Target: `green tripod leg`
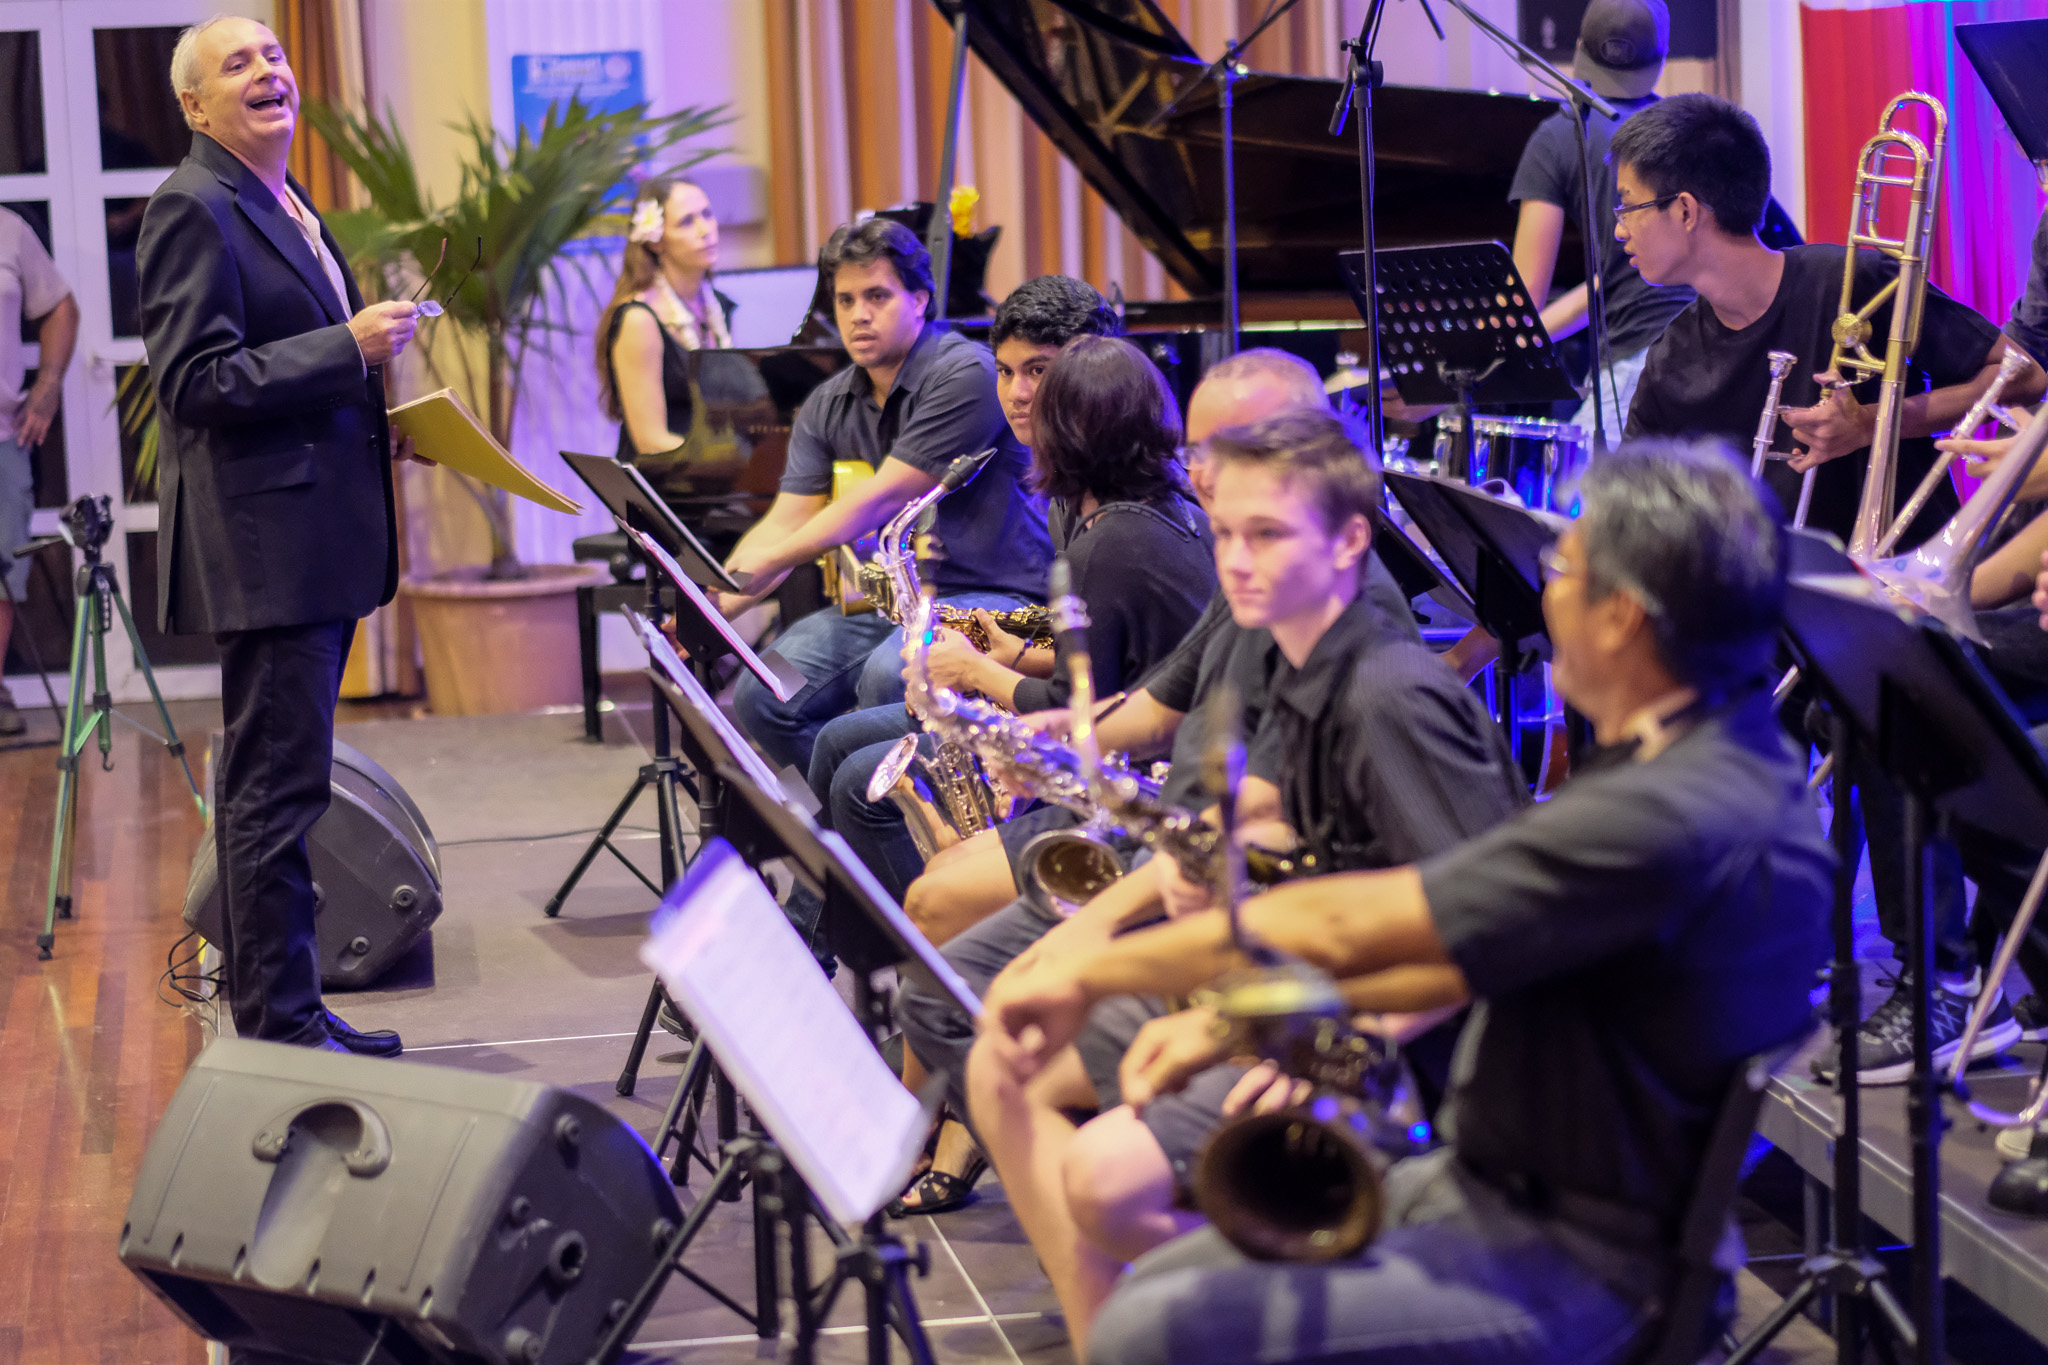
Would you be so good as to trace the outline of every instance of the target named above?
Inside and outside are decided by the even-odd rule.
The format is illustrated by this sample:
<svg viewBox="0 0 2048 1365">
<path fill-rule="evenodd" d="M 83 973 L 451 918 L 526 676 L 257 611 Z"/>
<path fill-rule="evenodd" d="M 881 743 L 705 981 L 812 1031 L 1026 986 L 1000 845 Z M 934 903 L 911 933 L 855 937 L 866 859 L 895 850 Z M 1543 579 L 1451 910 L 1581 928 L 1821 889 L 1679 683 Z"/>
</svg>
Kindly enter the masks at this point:
<svg viewBox="0 0 2048 1365">
<path fill-rule="evenodd" d="M 143 644 L 129 609 L 117 586 L 110 581 L 108 585 L 109 594 L 122 619 L 131 643 L 136 664 L 146 683 L 163 726 L 166 749 L 179 760 L 202 821 L 208 813 L 205 800 L 191 770 L 184 745 L 176 731 L 157 683 Z"/>
<path fill-rule="evenodd" d="M 51 873 L 43 930 L 37 937 L 38 959 L 50 960 L 56 919 L 72 917 L 70 862 L 75 832 L 79 757 L 94 729 L 101 729 L 103 746 L 108 742 L 107 714 L 95 707 L 89 721 L 80 714 L 86 694 L 85 677 L 89 634 L 97 646 L 99 634 L 95 595 L 89 590 L 81 592 L 77 600 L 69 678 L 70 688 L 58 757 L 59 787 L 53 828 Z M 96 682 L 96 696 L 105 692 L 103 648 L 95 648 L 94 655 L 102 670 Z"/>
</svg>

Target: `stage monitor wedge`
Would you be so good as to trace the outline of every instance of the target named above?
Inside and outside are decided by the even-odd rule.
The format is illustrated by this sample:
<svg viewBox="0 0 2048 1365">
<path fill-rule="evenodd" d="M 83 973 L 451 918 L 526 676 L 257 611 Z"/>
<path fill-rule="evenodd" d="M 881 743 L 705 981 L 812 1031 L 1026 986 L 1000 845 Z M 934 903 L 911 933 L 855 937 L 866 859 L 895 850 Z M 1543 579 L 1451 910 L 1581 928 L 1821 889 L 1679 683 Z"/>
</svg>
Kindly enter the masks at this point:
<svg viewBox="0 0 2048 1365">
<path fill-rule="evenodd" d="M 603 1108 L 564 1089 L 485 1074 L 228 1038 L 202 1052 L 178 1088 L 144 1156 L 117 1248 L 122 1261 L 195 1332 L 237 1350 L 326 1365 L 417 1365 L 424 1361 L 580 1365 L 654 1272 L 681 1217 L 673 1186 L 639 1135 Z"/>
</svg>

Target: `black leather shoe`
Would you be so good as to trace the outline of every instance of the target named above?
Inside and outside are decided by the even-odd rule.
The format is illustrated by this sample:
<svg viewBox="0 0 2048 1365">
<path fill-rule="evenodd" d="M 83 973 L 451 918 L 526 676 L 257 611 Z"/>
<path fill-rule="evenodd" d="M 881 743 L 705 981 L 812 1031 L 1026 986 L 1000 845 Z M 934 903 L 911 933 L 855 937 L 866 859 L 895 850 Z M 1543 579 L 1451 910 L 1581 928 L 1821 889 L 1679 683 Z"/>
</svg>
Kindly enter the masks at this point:
<svg viewBox="0 0 2048 1365">
<path fill-rule="evenodd" d="M 394 1057 L 400 1055 L 403 1049 L 400 1034 L 391 1030 L 362 1032 L 353 1028 L 330 1011 L 325 1011 L 325 1017 L 330 1038 L 349 1052 L 359 1055 L 382 1057 Z"/>
</svg>

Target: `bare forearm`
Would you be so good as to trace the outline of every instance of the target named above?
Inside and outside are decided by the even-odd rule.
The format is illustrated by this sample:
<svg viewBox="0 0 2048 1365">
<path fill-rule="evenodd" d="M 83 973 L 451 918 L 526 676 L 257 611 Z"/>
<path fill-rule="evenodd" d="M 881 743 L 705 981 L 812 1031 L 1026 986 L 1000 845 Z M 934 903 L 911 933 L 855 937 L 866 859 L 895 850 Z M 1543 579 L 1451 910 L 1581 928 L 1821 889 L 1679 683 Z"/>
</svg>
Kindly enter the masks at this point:
<svg viewBox="0 0 2048 1365">
<path fill-rule="evenodd" d="M 1355 1010 L 1376 1013 L 1412 1013 L 1458 1007 L 1470 1001 L 1470 991 L 1461 971 L 1452 964 L 1406 964 L 1366 975 L 1343 979 L 1341 987 L 1347 1001 Z"/>
<path fill-rule="evenodd" d="M 68 295 L 41 320 L 38 332 L 39 356 L 37 385 L 59 386 L 73 356 L 80 325 L 80 313 L 74 298 Z"/>
<path fill-rule="evenodd" d="M 1996 608 L 2017 601 L 2031 592 L 2041 571 L 2043 553 L 2048 551 L 2048 512 L 2033 520 L 1997 551 L 1984 559 L 1972 573 L 1971 604 L 1978 609 Z"/>
<path fill-rule="evenodd" d="M 1164 752 L 1170 746 L 1185 713 L 1168 708 L 1149 692 L 1141 688 L 1131 693 L 1122 705 L 1099 721 L 1096 728 L 1098 746 L 1105 752 L 1121 752 L 1148 758 Z"/>
<path fill-rule="evenodd" d="M 1906 398 L 1901 407 L 1902 434 L 1910 438 L 1948 431 L 1964 416 L 1995 379 L 2007 344 L 2001 340 L 1976 376 L 1964 383 L 1939 388 Z M 1999 400 L 2008 405 L 2028 402 L 2041 395 L 2043 384 L 2043 371 L 2037 366 L 2029 368 L 2005 387 Z"/>
</svg>

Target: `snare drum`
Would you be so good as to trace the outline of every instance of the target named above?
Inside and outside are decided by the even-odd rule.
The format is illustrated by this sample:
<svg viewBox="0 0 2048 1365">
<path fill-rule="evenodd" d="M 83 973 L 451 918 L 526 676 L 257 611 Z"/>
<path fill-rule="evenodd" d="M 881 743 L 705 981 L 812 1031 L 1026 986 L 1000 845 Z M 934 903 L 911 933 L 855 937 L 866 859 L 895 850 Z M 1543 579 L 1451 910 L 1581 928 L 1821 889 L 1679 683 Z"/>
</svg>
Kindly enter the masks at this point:
<svg viewBox="0 0 2048 1365">
<path fill-rule="evenodd" d="M 1584 468 L 1588 445 L 1582 428 L 1545 419 L 1480 416 L 1473 419 L 1474 436 L 1467 481 L 1475 486 L 1497 479 L 1526 506 L 1565 513 L 1563 491 Z M 1446 412 L 1438 418 L 1437 457 L 1441 469 L 1455 469 L 1454 455 L 1463 426 L 1460 414 Z"/>
</svg>

